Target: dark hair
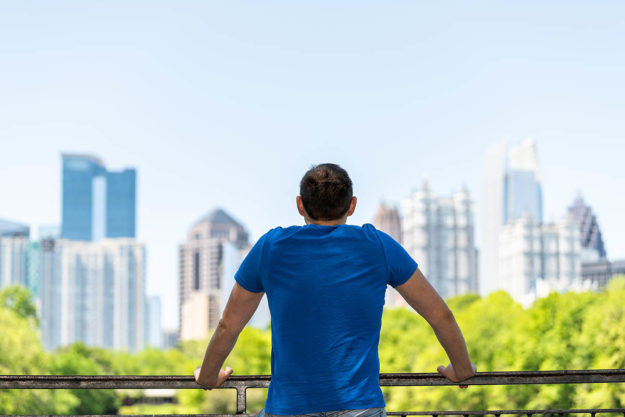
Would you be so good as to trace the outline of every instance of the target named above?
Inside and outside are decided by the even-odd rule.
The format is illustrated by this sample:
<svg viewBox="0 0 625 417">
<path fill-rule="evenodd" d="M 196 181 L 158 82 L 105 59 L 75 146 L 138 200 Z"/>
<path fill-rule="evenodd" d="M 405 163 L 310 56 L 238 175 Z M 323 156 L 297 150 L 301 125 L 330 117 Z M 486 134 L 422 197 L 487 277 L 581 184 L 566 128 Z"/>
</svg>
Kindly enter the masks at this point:
<svg viewBox="0 0 625 417">
<path fill-rule="evenodd" d="M 353 195 L 352 182 L 347 172 L 338 165 L 329 163 L 315 165 L 309 169 L 303 177 L 300 183 L 300 195 L 305 209 L 309 217 L 314 220 L 335 220 L 344 216 L 349 209 L 351 200 Z"/>
</svg>

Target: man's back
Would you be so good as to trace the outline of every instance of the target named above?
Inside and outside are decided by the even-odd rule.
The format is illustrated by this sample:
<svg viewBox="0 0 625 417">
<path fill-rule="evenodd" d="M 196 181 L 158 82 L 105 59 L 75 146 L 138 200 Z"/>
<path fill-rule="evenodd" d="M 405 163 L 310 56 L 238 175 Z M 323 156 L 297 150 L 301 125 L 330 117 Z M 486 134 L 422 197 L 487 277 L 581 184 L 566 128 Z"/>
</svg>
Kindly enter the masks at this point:
<svg viewBox="0 0 625 417">
<path fill-rule="evenodd" d="M 252 249 L 235 275 L 236 281 L 218 326 L 209 343 L 201 366 L 194 371 L 196 381 L 207 388 L 220 386 L 233 372 L 232 368 L 221 368 L 243 328 L 252 316 L 266 291 L 272 316 L 272 377 L 265 411 L 259 413 L 288 415 L 355 410 L 362 416 L 384 415 L 384 401 L 379 385 L 379 361 L 377 352 L 385 288 L 394 285 L 411 307 L 428 321 L 449 357 L 450 365 L 438 367 L 439 372 L 452 381 L 459 382 L 475 374 L 475 366 L 471 363 L 463 336 L 449 308 L 419 270 L 416 263 L 398 243 L 369 224 L 359 227 L 345 225 L 347 218 L 353 214 L 357 203 L 349 176 L 345 170 L 336 164 L 320 164 L 309 169 L 300 182 L 300 194 L 296 199 L 297 209 L 307 225 L 273 229 L 262 237 Z"/>
<path fill-rule="evenodd" d="M 330 226 L 311 224 L 271 230 L 258 241 L 235 276 L 239 285 L 251 292 L 266 292 L 272 317 L 272 380 L 265 410 L 271 414 L 298 414 L 356 408 L 384 407 L 384 400 L 379 385 L 378 342 L 386 285 L 402 285 L 414 272 L 418 266 L 399 245 L 385 234 L 368 225 L 362 227 L 346 225 Z"/>
</svg>

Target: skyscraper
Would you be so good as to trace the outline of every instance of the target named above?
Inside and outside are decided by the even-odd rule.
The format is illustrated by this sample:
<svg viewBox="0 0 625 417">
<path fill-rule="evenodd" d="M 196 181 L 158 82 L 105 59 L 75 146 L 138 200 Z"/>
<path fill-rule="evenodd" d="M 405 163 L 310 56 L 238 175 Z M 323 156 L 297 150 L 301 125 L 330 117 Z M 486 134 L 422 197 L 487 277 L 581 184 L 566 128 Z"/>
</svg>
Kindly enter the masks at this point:
<svg viewBox="0 0 625 417">
<path fill-rule="evenodd" d="M 578 224 L 580 232 L 580 242 L 582 250 L 582 263 L 592 262 L 596 262 L 607 259 L 607 255 L 596 215 L 592 211 L 591 207 L 587 205 L 580 194 L 575 200 L 568 210 Z"/>
<path fill-rule="evenodd" d="M 518 219 L 529 216 L 539 226 L 543 221 L 543 201 L 538 160 L 535 141 L 530 138 L 518 145 L 509 149 L 507 141 L 502 141 L 494 144 L 487 150 L 483 176 L 482 219 L 482 244 L 480 258 L 480 276 L 479 281 L 480 293 L 484 295 L 503 287 L 500 264 L 500 237 L 504 226 Z"/>
<path fill-rule="evenodd" d="M 145 281 L 145 247 L 133 239 L 106 239 L 96 242 L 45 239 L 41 243 L 41 281 L 40 285 L 42 341 L 45 347 L 51 350 L 57 347 L 80 341 L 88 345 L 137 351 L 143 348 L 145 339 L 145 316 L 146 312 Z"/>
<path fill-rule="evenodd" d="M 450 197 L 437 197 L 432 194 L 429 184 L 426 180 L 422 188 L 414 193 L 403 203 L 403 235 L 404 247 L 419 264 L 420 268 L 435 288 L 443 297 L 447 297 L 477 291 L 477 252 L 474 241 L 474 217 L 470 195 L 466 189 L 454 194 Z"/>
<path fill-rule="evenodd" d="M 125 169 L 117 173 L 108 171 L 106 175 L 107 186 L 106 209 L 106 237 L 111 238 L 118 238 L 135 237 L 136 226 L 135 221 L 136 193 L 136 173 L 135 169 Z"/>
<path fill-rule="evenodd" d="M 390 204 L 383 202 L 378 207 L 373 220 L 373 224 L 377 229 L 386 233 L 398 242 L 402 243 L 402 235 L 400 218 L 398 209 Z"/>
<path fill-rule="evenodd" d="M 132 169 L 126 169 L 120 172 L 111 172 L 107 171 L 102 161 L 94 156 L 74 154 L 62 154 L 62 216 L 61 237 L 65 239 L 91 241 L 95 241 L 107 237 L 135 237 L 136 171 Z"/>
<path fill-rule="evenodd" d="M 235 269 L 242 260 L 238 253 L 249 246 L 248 235 L 242 225 L 235 220 L 222 209 L 215 209 L 202 218 L 192 226 L 188 233 L 187 242 L 179 246 L 179 260 L 180 288 L 179 292 L 180 334 L 181 339 L 197 339 L 206 337 L 209 330 L 216 327 L 223 308 L 224 273 Z M 236 256 L 227 255 L 233 251 L 237 251 Z"/>
</svg>

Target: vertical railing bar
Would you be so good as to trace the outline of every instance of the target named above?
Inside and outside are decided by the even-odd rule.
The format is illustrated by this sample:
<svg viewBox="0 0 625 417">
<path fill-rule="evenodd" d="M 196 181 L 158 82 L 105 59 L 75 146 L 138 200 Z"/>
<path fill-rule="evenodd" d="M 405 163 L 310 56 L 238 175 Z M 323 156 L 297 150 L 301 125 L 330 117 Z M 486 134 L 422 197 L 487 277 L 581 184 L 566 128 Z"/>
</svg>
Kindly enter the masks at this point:
<svg viewBox="0 0 625 417">
<path fill-rule="evenodd" d="M 236 387 L 237 395 L 237 409 L 236 414 L 244 414 L 246 411 L 246 390 L 247 388 L 244 384 L 243 386 L 239 385 Z"/>
</svg>

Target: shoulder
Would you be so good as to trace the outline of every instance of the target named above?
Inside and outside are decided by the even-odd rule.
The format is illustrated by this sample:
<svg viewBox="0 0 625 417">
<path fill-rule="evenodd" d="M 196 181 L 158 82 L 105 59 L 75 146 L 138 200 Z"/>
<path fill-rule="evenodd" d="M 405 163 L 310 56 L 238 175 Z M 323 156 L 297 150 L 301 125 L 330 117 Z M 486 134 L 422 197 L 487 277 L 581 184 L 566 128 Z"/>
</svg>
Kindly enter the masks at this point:
<svg viewBox="0 0 625 417">
<path fill-rule="evenodd" d="M 372 224 L 365 224 L 362 226 L 365 231 L 372 236 L 374 236 L 377 241 L 384 247 L 393 246 L 400 246 L 399 242 L 396 241 L 393 237 L 386 233 L 380 230 L 375 228 Z"/>
<path fill-rule="evenodd" d="M 363 224 L 361 228 L 364 234 L 379 241 L 383 238 L 388 236 L 387 234 L 379 230 L 373 225 L 369 223 L 365 223 L 367 224 Z"/>
<path fill-rule="evenodd" d="M 285 229 L 279 226 L 269 230 L 258 239 L 257 243 L 265 244 L 273 241 L 282 234 Z"/>
</svg>

